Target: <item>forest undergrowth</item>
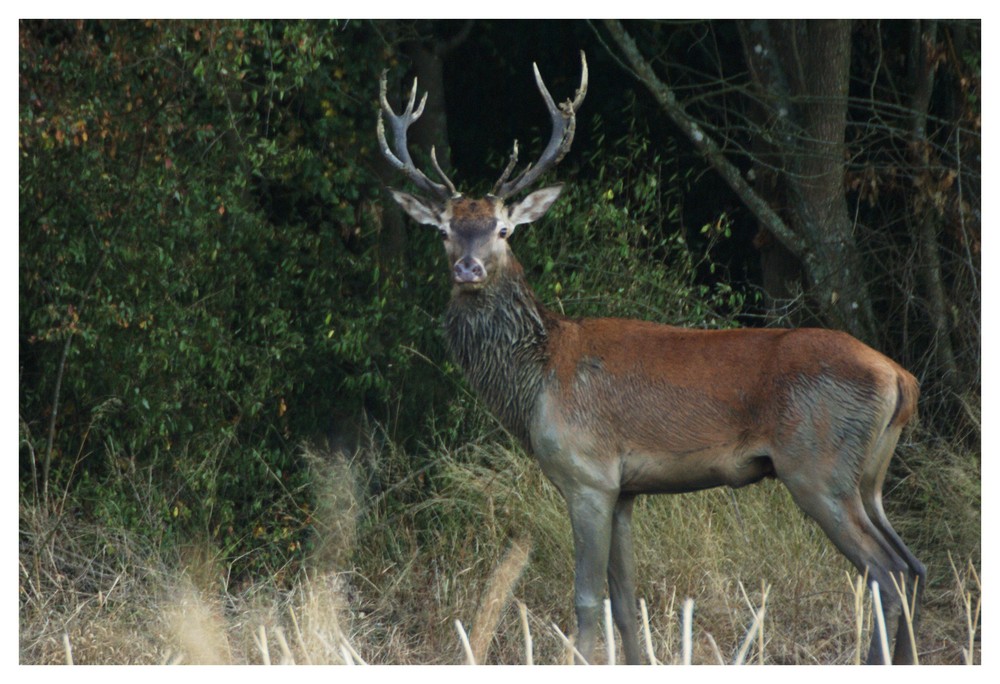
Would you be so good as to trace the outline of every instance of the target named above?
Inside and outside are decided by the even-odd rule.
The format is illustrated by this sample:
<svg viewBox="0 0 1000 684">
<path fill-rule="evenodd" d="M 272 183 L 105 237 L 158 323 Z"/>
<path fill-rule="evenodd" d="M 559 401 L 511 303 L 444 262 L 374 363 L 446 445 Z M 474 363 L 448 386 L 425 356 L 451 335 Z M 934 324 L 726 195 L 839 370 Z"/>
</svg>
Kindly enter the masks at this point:
<svg viewBox="0 0 1000 684">
<path fill-rule="evenodd" d="M 419 475 L 406 469 L 412 457 L 386 440 L 373 439 L 352 455 L 306 447 L 316 503 L 314 542 L 303 565 L 250 580 L 233 580 L 227 560 L 207 543 L 195 541 L 179 549 L 160 547 L 134 534 L 57 517 L 21 499 L 19 576 L 21 664 L 461 664 L 556 664 L 569 662 L 573 629 L 571 533 L 561 498 L 526 454 L 494 437 L 453 451 L 440 446 L 433 463 L 437 484 L 428 495 Z M 850 664 L 864 658 L 874 619 L 870 591 L 859 597 L 860 578 L 776 481 L 766 481 L 754 487 L 639 499 L 634 518 L 644 658 L 655 663 Z M 980 561 L 979 477 L 972 456 L 926 440 L 915 430 L 901 444 L 886 494 L 889 518 L 929 569 L 922 614 L 915 633 L 921 664 L 979 663 Z M 607 650 L 605 640 L 598 648 L 598 662 L 622 662 L 622 653 Z M 393 472 L 403 474 L 373 494 L 372 477 Z"/>
</svg>

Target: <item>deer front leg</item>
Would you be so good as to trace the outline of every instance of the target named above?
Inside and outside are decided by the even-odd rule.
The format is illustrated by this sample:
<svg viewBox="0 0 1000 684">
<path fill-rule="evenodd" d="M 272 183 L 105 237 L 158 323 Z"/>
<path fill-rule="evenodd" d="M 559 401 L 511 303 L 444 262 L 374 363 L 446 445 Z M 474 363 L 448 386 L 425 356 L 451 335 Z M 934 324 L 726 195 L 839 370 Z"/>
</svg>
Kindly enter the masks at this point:
<svg viewBox="0 0 1000 684">
<path fill-rule="evenodd" d="M 580 489 L 566 494 L 573 533 L 575 557 L 575 607 L 577 618 L 577 635 L 576 648 L 587 662 L 592 661 L 603 610 L 605 579 L 607 574 L 612 533 L 612 523 L 617 495 L 591 489 Z"/>
<path fill-rule="evenodd" d="M 627 664 L 640 664 L 641 660 L 638 636 L 638 613 L 635 594 L 635 566 L 632 540 L 631 517 L 635 495 L 622 495 L 616 503 L 613 517 L 608 578 L 614 621 L 620 632 Z"/>
</svg>

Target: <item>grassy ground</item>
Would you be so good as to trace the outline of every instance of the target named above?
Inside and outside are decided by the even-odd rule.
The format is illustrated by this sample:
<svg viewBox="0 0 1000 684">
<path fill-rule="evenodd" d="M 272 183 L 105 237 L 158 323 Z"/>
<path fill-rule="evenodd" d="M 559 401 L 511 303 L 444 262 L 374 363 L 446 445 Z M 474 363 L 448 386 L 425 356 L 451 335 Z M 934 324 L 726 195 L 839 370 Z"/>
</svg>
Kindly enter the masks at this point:
<svg viewBox="0 0 1000 684">
<path fill-rule="evenodd" d="M 375 442 L 352 459 L 313 453 L 318 543 L 308 568 L 280 585 L 265 579 L 238 588 L 228 581 L 226 564 L 207 545 L 168 551 L 117 531 L 47 520 L 44 512 L 21 504 L 20 655 L 21 663 L 299 663 L 441 664 L 466 662 L 470 653 L 480 663 L 524 664 L 528 634 L 533 663 L 566 663 L 568 650 L 561 635 L 573 632 L 571 535 L 562 502 L 530 458 L 493 440 L 438 454 L 435 492 L 428 496 L 413 476 L 401 477 L 371 496 L 371 473 L 405 472 L 408 455 Z M 865 595 L 859 641 L 853 571 L 814 524 L 801 514 L 780 484 L 770 481 L 738 491 L 721 489 L 680 496 L 644 497 L 637 502 L 634 518 L 639 587 L 648 615 L 649 647 L 658 662 L 681 663 L 683 600 L 693 599 L 690 658 L 695 663 L 733 662 L 746 642 L 745 662 L 772 664 L 850 664 L 866 649 L 872 614 Z M 980 594 L 979 480 L 977 458 L 947 448 L 908 443 L 899 449 L 903 475 L 893 477 L 886 495 L 890 519 L 930 571 L 917 641 L 922 664 L 980 663 L 976 613 Z M 761 631 L 750 629 L 762 613 Z"/>
</svg>

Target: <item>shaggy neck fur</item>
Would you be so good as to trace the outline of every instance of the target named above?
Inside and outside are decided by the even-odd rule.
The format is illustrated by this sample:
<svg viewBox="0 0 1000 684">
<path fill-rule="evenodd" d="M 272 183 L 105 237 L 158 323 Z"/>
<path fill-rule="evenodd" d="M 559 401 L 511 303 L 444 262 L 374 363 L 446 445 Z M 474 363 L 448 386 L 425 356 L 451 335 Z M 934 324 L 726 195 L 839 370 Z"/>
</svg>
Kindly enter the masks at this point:
<svg viewBox="0 0 1000 684">
<path fill-rule="evenodd" d="M 454 290 L 444 322 L 447 345 L 453 357 L 463 370 L 470 384 L 504 425 L 527 446 L 529 442 L 529 419 L 541 386 L 547 358 L 546 346 L 547 336 L 545 321 L 551 316 L 538 301 L 525 280 L 519 265 L 514 264 L 498 275 L 496 281 L 479 290 L 472 291 Z"/>
</svg>

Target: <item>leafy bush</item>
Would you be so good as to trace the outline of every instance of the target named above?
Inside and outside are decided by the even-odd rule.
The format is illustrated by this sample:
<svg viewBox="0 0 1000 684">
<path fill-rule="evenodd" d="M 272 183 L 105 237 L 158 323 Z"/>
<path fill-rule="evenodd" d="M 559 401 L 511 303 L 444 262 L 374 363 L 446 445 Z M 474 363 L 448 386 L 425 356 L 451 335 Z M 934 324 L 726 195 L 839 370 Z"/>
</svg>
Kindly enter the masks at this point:
<svg viewBox="0 0 1000 684">
<path fill-rule="evenodd" d="M 279 568 L 299 559 L 309 543 L 312 510 L 299 445 L 305 440 L 350 440 L 370 417 L 384 427 L 388 438 L 416 454 L 409 468 L 436 477 L 432 459 L 417 443 L 466 443 L 495 428 L 489 416 L 471 410 L 458 373 L 443 355 L 437 326 L 447 293 L 438 243 L 431 231 L 413 231 L 406 260 L 388 231 L 373 162 L 376 67 L 394 58 L 370 24 L 325 22 L 78 22 L 22 22 L 20 128 L 20 382 L 22 492 L 49 503 L 66 500 L 75 513 L 171 541 L 198 534 L 240 561 L 235 573 Z M 517 235 L 515 247 L 542 299 L 571 315 L 619 315 L 698 325 L 726 325 L 717 308 L 739 309 L 740 296 L 697 284 L 697 260 L 678 219 L 683 177 L 670 152 L 652 148 L 643 129 L 593 150 L 594 179 L 573 182 L 546 221 Z M 130 483 L 136 476 L 160 484 L 139 498 Z M 577 176 L 567 165 L 560 178 Z M 387 475 L 372 470 L 373 483 Z"/>
<path fill-rule="evenodd" d="M 681 207 L 689 172 L 682 171 L 673 147 L 656 148 L 639 118 L 624 114 L 631 127 L 623 137 L 595 150 L 586 163 L 596 169 L 586 180 L 572 180 L 545 220 L 514 237 L 514 249 L 529 270 L 529 278 L 541 297 L 553 307 L 573 316 L 609 316 L 645 319 L 668 324 L 701 327 L 729 327 L 743 307 L 746 296 L 721 281 L 707 286 L 698 275 L 702 269 L 714 269 L 707 246 L 696 240 L 703 230 L 692 230 L 681 223 Z M 601 119 L 595 121 L 598 142 L 603 142 Z"/>
<path fill-rule="evenodd" d="M 161 525 L 221 538 L 232 551 L 268 541 L 280 558 L 299 548 L 307 521 L 277 524 L 299 509 L 304 472 L 294 446 L 304 437 L 335 431 L 337 416 L 387 404 L 405 376 L 411 357 L 396 343 L 401 332 L 417 338 L 428 322 L 398 291 L 406 286 L 382 273 L 376 200 L 379 185 L 363 162 L 372 141 L 358 137 L 359 121 L 371 122 L 376 60 L 359 60 L 364 53 L 385 56 L 366 25 L 300 22 L 80 22 L 21 23 L 20 194 L 20 346 L 23 485 L 41 499 L 79 487 L 78 512 L 99 517 L 123 515 L 130 495 L 117 475 L 121 459 L 161 480 Z"/>
</svg>

